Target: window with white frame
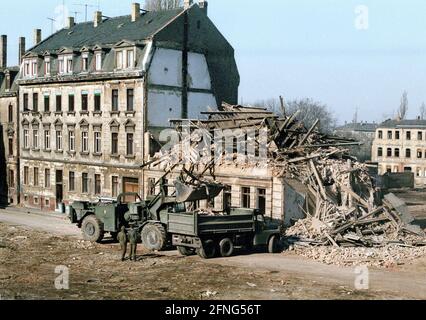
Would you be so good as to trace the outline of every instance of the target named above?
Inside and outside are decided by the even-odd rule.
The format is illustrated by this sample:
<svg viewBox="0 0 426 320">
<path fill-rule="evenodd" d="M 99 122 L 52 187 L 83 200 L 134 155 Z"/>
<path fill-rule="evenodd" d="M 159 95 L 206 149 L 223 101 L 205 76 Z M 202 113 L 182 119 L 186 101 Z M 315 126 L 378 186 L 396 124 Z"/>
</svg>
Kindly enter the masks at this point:
<svg viewBox="0 0 426 320">
<path fill-rule="evenodd" d="M 127 63 L 126 67 L 129 68 L 133 68 L 135 63 L 134 55 L 134 51 L 133 49 L 131 50 L 127 50 Z"/>
<path fill-rule="evenodd" d="M 33 60 L 32 63 L 32 76 L 37 76 L 37 73 L 38 65 L 36 60 Z"/>
<path fill-rule="evenodd" d="M 51 62 L 50 57 L 46 57 L 45 60 L 45 75 L 50 75 L 51 71 Z"/>
<path fill-rule="evenodd" d="M 62 74 L 72 74 L 73 72 L 73 55 L 65 55 L 60 57 L 59 56 L 58 62 L 59 60 L 59 73 Z"/>
<path fill-rule="evenodd" d="M 67 72 L 68 74 L 72 74 L 73 72 L 73 57 L 71 56 L 70 56 L 66 57 Z"/>
<path fill-rule="evenodd" d="M 75 132 L 73 131 L 69 131 L 69 151 L 71 152 L 75 152 Z"/>
<path fill-rule="evenodd" d="M 60 74 L 64 74 L 65 70 L 64 63 L 64 57 L 62 56 L 63 57 L 59 57 L 58 60 L 58 73 Z"/>
<path fill-rule="evenodd" d="M 97 54 L 96 52 L 95 59 L 95 67 L 96 71 L 100 71 L 102 68 L 102 54 L 103 53 L 99 52 Z"/>
<path fill-rule="evenodd" d="M 24 60 L 24 68 L 23 73 L 24 71 L 24 77 L 36 77 L 38 73 L 38 66 L 37 59 L 28 59 Z"/>
<path fill-rule="evenodd" d="M 102 142 L 101 133 L 102 132 L 95 132 L 94 135 L 94 153 L 99 154 L 101 153 L 102 149 L 102 145 L 101 140 Z"/>
<path fill-rule="evenodd" d="M 116 56 L 116 68 L 119 69 L 123 69 L 124 63 L 124 58 L 123 51 L 117 51 Z"/>
<path fill-rule="evenodd" d="M 57 130 L 56 133 L 56 149 L 57 151 L 61 151 L 63 150 L 62 137 L 62 132 L 61 130 Z"/>
<path fill-rule="evenodd" d="M 36 129 L 34 129 L 33 132 L 33 149 L 36 149 L 36 151 L 39 147 L 39 131 Z"/>
<path fill-rule="evenodd" d="M 82 70 L 83 72 L 87 72 L 89 68 L 89 54 L 87 53 L 83 53 L 82 56 Z"/>
<path fill-rule="evenodd" d="M 89 151 L 89 138 L 88 133 L 89 132 L 86 131 L 82 132 L 82 140 L 81 151 L 84 153 L 88 153 Z"/>
<path fill-rule="evenodd" d="M 30 130 L 26 129 L 24 131 L 24 149 L 29 149 L 29 131 Z"/>
<path fill-rule="evenodd" d="M 46 150 L 50 150 L 51 145 L 50 144 L 50 130 L 45 130 L 44 133 L 44 149 Z"/>
</svg>

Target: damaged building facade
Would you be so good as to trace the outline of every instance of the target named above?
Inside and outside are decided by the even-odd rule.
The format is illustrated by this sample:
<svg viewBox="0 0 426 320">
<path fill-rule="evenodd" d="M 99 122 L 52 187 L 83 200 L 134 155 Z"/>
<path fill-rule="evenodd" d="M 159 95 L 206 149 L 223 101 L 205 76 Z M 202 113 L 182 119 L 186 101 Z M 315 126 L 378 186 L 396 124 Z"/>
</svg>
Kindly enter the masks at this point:
<svg viewBox="0 0 426 320">
<path fill-rule="evenodd" d="M 138 192 L 144 197 L 145 170 L 140 169 L 150 153 L 161 130 L 170 126 L 169 119 L 178 118 L 196 117 L 209 107 L 214 108 L 222 101 L 236 102 L 238 95 L 239 77 L 233 49 L 207 16 L 207 1 L 202 1 L 198 4 L 186 3 L 184 8 L 158 12 L 146 12 L 136 3 L 132 5 L 131 15 L 113 18 L 105 18 L 101 12 L 96 12 L 92 22 L 76 24 L 71 17 L 66 27 L 43 41 L 39 29 L 35 34 L 36 45 L 24 55 L 18 82 L 19 86 L 21 145 L 21 202 L 26 206 L 53 211 L 61 202 L 66 204 L 75 200 L 95 200 L 99 197 L 113 197 L 122 192 Z"/>
<path fill-rule="evenodd" d="M 1 35 L 0 38 L 0 136 L 0 174 L 2 177 L 0 184 L 0 204 L 3 205 L 11 204 L 15 205 L 19 203 L 19 126 L 18 97 L 19 88 L 16 83 L 19 71 L 19 67 L 9 67 L 7 63 L 8 53 L 8 40 L 6 35 Z M 19 38 L 19 61 L 25 50 L 25 38 Z"/>
</svg>

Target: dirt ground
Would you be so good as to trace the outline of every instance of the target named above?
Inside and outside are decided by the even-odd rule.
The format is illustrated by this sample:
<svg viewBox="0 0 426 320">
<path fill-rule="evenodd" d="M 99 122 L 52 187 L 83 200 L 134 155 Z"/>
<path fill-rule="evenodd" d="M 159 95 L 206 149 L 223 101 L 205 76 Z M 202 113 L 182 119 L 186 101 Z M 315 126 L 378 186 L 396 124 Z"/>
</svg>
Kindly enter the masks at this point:
<svg viewBox="0 0 426 320">
<path fill-rule="evenodd" d="M 0 294 L 2 299 L 70 299 L 74 300 L 119 299 L 176 299 L 191 300 L 206 299 L 210 300 L 223 299 L 389 299 L 401 298 L 401 294 L 381 291 L 356 291 L 350 288 L 336 284 L 331 284 L 326 281 L 314 281 L 277 271 L 258 270 L 225 266 L 212 262 L 206 263 L 196 257 L 189 258 L 165 254 L 149 254 L 138 249 L 138 262 L 120 262 L 118 244 L 110 243 L 95 245 L 66 236 L 53 236 L 41 231 L 35 231 L 22 227 L 0 224 Z M 56 277 L 55 268 L 60 265 L 69 267 L 69 290 L 57 290 L 54 285 Z"/>
</svg>

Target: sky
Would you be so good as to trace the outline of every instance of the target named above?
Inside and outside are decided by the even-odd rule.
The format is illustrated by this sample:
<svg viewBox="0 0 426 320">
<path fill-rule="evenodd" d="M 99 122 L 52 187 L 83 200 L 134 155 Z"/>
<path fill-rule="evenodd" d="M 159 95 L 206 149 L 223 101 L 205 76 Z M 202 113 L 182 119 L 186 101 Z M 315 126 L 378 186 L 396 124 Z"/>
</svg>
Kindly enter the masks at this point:
<svg viewBox="0 0 426 320">
<path fill-rule="evenodd" d="M 241 102 L 247 103 L 282 96 L 287 100 L 309 98 L 327 105 L 341 123 L 352 121 L 354 113 L 358 109 L 358 121 L 380 122 L 393 116 L 399 105 L 403 90 L 408 91 L 409 105 L 409 118 L 418 117 L 420 104 L 426 100 L 426 1 L 421 0 L 249 0 L 209 0 L 209 16 L 234 48 L 241 79 L 239 94 Z M 85 18 L 85 8 L 76 4 L 90 4 L 87 15 L 91 20 L 98 5 L 106 16 L 130 14 L 130 5 L 135 0 L 51 0 L 29 1 L 15 0 L 2 3 L 0 14 L 0 34 L 7 34 L 9 45 L 9 64 L 16 64 L 18 53 L 18 36 L 27 36 L 27 47 L 33 44 L 33 28 L 41 28 L 45 37 L 51 34 L 52 24 L 47 18 L 63 21 L 63 12 L 60 7 L 64 3 L 70 15 L 77 13 L 77 21 L 82 22 Z M 54 23 L 53 28 L 60 28 L 60 23 Z"/>
</svg>

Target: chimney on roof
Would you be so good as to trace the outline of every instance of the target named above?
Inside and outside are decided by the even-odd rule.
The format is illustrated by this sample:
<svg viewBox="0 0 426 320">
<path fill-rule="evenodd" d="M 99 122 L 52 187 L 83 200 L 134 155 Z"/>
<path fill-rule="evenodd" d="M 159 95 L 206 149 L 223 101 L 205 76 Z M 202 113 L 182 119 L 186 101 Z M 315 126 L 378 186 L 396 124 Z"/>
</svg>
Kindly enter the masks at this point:
<svg viewBox="0 0 426 320">
<path fill-rule="evenodd" d="M 18 61 L 20 65 L 22 63 L 22 59 L 25 54 L 26 48 L 26 38 L 24 37 L 20 37 L 19 40 L 19 54 Z"/>
<path fill-rule="evenodd" d="M 0 38 L 0 69 L 5 68 L 7 68 L 7 35 L 1 35 Z"/>
<path fill-rule="evenodd" d="M 199 1 L 198 5 L 200 9 L 202 9 L 205 14 L 208 15 L 208 1 L 206 0 L 199 0 Z"/>
<path fill-rule="evenodd" d="M 100 11 L 96 11 L 94 14 L 94 26 L 95 28 L 99 26 L 102 22 L 102 12 Z"/>
<path fill-rule="evenodd" d="M 41 29 L 34 29 L 34 45 L 38 45 L 41 41 L 42 37 L 42 33 Z"/>
<path fill-rule="evenodd" d="M 67 29 L 68 29 L 72 28 L 75 24 L 75 18 L 73 17 L 68 17 L 67 22 L 67 27 L 66 25 Z"/>
<path fill-rule="evenodd" d="M 139 19 L 141 14 L 140 15 L 141 10 L 140 3 L 133 3 L 132 6 L 131 17 L 131 21 L 134 22 L 138 19 Z"/>
<path fill-rule="evenodd" d="M 190 8 L 193 4 L 193 0 L 184 0 L 184 9 L 186 10 Z"/>
</svg>

